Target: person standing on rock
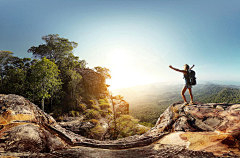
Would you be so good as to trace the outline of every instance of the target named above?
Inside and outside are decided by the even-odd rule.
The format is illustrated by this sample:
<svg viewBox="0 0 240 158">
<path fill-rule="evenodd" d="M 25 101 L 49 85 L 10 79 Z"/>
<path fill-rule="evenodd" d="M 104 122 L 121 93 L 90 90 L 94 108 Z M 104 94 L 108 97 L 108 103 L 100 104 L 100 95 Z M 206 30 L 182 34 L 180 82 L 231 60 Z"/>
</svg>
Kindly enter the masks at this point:
<svg viewBox="0 0 240 158">
<path fill-rule="evenodd" d="M 191 100 L 189 104 L 191 105 L 193 104 L 193 100 L 192 89 L 191 89 L 192 87 L 190 83 L 189 75 L 189 71 L 190 70 L 196 65 L 193 65 L 189 70 L 189 66 L 188 64 L 185 64 L 183 67 L 184 70 L 180 70 L 176 68 L 172 67 L 172 65 L 171 65 L 168 67 L 176 71 L 180 72 L 184 74 L 185 84 L 182 90 L 181 94 L 184 101 L 184 102 L 183 106 L 187 106 L 188 104 L 188 103 L 184 94 L 188 88 L 188 90 L 190 95 Z"/>
</svg>

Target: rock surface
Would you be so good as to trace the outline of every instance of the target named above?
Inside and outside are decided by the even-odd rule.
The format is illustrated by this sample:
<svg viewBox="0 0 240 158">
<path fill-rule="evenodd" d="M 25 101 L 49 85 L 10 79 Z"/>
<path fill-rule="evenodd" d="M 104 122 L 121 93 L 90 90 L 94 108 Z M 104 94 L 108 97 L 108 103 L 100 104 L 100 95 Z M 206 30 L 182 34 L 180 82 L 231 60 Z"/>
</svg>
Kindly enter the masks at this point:
<svg viewBox="0 0 240 158">
<path fill-rule="evenodd" d="M 240 156 L 239 143 L 240 113 L 240 104 L 204 104 L 198 103 L 190 106 L 182 107 L 182 102 L 175 103 L 168 107 L 164 113 L 160 115 L 155 127 L 142 135 L 137 135 L 113 141 L 101 141 L 86 138 L 61 127 L 52 117 L 45 113 L 35 105 L 20 96 L 11 95 L 0 95 L 0 148 L 1 156 L 32 157 L 217 157 L 215 156 L 227 157 Z"/>
</svg>

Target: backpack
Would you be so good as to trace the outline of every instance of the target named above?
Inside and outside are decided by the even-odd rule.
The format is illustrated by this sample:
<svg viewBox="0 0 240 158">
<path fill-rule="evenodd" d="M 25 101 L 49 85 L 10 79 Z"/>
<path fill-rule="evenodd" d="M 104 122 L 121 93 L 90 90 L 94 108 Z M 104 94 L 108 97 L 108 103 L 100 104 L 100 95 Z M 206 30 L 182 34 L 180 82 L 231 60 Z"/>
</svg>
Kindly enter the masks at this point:
<svg viewBox="0 0 240 158">
<path fill-rule="evenodd" d="M 189 70 L 188 73 L 189 73 L 189 77 L 190 85 L 196 85 L 196 80 L 195 73 L 196 75 L 195 71 L 191 70 Z"/>
</svg>

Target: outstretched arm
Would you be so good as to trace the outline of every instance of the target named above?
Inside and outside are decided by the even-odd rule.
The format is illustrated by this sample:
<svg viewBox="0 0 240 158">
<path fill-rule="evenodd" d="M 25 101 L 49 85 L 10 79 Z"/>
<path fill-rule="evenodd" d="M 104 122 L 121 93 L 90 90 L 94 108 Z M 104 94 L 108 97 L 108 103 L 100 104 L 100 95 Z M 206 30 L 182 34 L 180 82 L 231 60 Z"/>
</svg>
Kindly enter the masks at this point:
<svg viewBox="0 0 240 158">
<path fill-rule="evenodd" d="M 170 65 L 169 68 L 170 68 L 176 71 L 184 73 L 186 72 L 184 70 L 180 70 L 176 68 L 175 68 Z"/>
<path fill-rule="evenodd" d="M 195 65 L 193 63 L 193 66 L 189 69 L 191 70 Z"/>
</svg>

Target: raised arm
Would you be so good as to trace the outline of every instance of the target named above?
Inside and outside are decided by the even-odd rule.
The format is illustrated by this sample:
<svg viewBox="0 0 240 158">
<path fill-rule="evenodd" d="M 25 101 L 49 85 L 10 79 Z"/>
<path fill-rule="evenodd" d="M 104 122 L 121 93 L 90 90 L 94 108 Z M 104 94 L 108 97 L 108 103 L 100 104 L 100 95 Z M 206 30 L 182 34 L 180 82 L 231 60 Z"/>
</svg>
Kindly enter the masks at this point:
<svg viewBox="0 0 240 158">
<path fill-rule="evenodd" d="M 189 69 L 191 70 L 195 65 L 193 63 L 193 66 Z"/>
<path fill-rule="evenodd" d="M 178 68 L 175 68 L 170 65 L 169 68 L 173 69 L 174 70 L 179 72 L 186 73 L 186 71 L 177 69 Z"/>
</svg>

